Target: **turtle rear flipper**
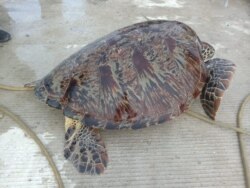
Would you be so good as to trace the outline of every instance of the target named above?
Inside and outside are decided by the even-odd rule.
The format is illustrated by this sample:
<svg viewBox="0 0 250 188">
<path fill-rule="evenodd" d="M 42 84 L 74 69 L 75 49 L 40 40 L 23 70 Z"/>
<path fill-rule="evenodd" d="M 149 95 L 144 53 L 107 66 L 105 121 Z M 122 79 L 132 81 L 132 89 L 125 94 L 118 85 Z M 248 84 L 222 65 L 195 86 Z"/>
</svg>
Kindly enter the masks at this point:
<svg viewBox="0 0 250 188">
<path fill-rule="evenodd" d="M 65 120 L 66 133 L 65 136 L 66 141 L 64 150 L 64 154 L 65 158 L 71 161 L 78 171 L 82 173 L 95 174 L 99 174 L 103 173 L 107 165 L 108 159 L 107 153 L 104 142 L 101 137 L 98 129 L 89 128 L 81 125 L 80 121 L 74 120 L 66 117 Z"/>
<path fill-rule="evenodd" d="M 235 71 L 236 65 L 230 61 L 224 59 L 220 59 L 216 58 L 217 59 L 212 59 L 208 61 L 205 63 L 208 71 L 208 77 L 206 82 L 202 90 L 200 98 L 201 102 L 202 105 L 205 112 L 210 118 L 214 120 L 221 101 L 223 95 L 225 91 L 229 86 L 231 80 Z"/>
</svg>

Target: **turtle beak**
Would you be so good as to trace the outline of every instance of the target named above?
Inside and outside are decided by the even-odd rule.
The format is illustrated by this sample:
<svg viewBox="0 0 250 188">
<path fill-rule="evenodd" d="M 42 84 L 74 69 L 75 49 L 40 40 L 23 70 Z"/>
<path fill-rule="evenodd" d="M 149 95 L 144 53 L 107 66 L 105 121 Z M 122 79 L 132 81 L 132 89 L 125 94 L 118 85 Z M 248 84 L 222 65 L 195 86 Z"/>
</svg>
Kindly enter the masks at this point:
<svg viewBox="0 0 250 188">
<path fill-rule="evenodd" d="M 39 100 L 44 102 L 50 106 L 58 109 L 61 109 L 61 105 L 58 101 L 57 99 L 50 95 L 49 96 L 48 88 L 46 88 L 45 84 L 44 86 L 44 81 L 38 81 L 37 83 L 36 81 L 35 90 L 35 94 L 38 98 Z"/>
<path fill-rule="evenodd" d="M 45 102 L 47 98 L 47 92 L 45 87 L 42 81 L 40 80 L 35 81 L 30 83 L 25 84 L 24 87 L 27 88 L 34 88 L 35 94 L 39 99 L 40 100 Z"/>
</svg>

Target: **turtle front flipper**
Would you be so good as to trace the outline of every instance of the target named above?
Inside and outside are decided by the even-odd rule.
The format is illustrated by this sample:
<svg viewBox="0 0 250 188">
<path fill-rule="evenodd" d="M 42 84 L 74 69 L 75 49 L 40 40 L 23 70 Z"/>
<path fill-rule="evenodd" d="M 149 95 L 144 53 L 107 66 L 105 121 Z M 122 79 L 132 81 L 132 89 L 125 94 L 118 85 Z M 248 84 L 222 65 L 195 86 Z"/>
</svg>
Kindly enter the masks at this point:
<svg viewBox="0 0 250 188">
<path fill-rule="evenodd" d="M 107 165 L 108 159 L 107 151 L 106 150 L 105 145 L 101 137 L 98 129 L 90 128 L 83 126 L 80 121 L 65 117 L 65 126 L 66 132 L 65 137 L 66 141 L 64 150 L 64 154 L 65 158 L 71 161 L 78 171 L 82 173 L 95 174 L 99 174 L 103 173 Z"/>
<path fill-rule="evenodd" d="M 217 59 L 212 59 L 206 62 L 205 64 L 208 72 L 208 76 L 205 84 L 202 90 L 200 97 L 201 103 L 205 112 L 210 118 L 214 120 L 222 98 L 225 91 L 229 86 L 231 80 L 235 71 L 236 67 L 236 65 L 230 61 L 224 59 L 220 59 L 216 58 Z"/>
</svg>

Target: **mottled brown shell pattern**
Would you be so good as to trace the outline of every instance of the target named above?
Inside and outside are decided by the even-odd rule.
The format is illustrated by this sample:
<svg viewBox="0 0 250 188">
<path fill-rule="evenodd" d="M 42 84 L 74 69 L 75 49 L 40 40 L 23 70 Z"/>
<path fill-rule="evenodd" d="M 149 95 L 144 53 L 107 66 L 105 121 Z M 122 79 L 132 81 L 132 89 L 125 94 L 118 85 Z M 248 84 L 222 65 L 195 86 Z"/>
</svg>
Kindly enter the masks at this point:
<svg viewBox="0 0 250 188">
<path fill-rule="evenodd" d="M 200 82 L 204 73 L 203 61 L 201 55 L 201 43 L 195 32 L 189 27 L 182 23 L 174 21 L 149 21 L 147 22 L 139 23 L 116 31 L 88 45 L 64 61 L 42 80 L 39 84 L 45 85 L 44 94 L 37 90 L 36 94 L 45 97 L 45 101 L 50 105 L 62 109 L 65 115 L 71 118 L 80 120 L 86 126 L 105 129 L 140 128 L 164 122 L 173 118 L 179 115 L 188 108 L 194 97 L 198 95 L 201 89 Z"/>
</svg>

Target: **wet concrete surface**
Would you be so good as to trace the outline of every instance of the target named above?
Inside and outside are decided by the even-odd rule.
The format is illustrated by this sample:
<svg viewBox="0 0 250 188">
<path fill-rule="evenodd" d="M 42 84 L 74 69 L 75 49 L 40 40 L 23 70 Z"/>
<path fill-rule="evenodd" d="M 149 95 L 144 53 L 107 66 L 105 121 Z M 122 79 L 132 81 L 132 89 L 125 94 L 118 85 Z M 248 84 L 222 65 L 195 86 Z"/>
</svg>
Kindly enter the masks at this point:
<svg viewBox="0 0 250 188">
<path fill-rule="evenodd" d="M 79 0 L 73 1 L 67 0 L 45 1 L 33 0 L 14 1 L 0 0 L 0 27 L 11 33 L 13 39 L 6 43 L 0 43 L 0 84 L 21 85 L 41 78 L 64 59 L 81 48 L 81 47 L 114 30 L 131 24 L 145 20 L 145 16 L 151 19 L 165 19 L 182 21 L 191 26 L 203 40 L 212 44 L 216 50 L 216 57 L 229 59 L 237 64 L 237 71 L 230 87 L 224 98 L 217 116 L 218 120 L 235 123 L 237 111 L 242 99 L 250 92 L 249 66 L 250 58 L 250 2 L 246 0 L 233 1 L 199 0 L 190 1 L 180 0 L 124 0 L 120 1 L 110 0 Z M 12 92 L 0 90 L 0 105 L 4 105 L 23 119 L 40 137 L 53 157 L 61 173 L 66 187 L 238 187 L 245 187 L 237 137 L 235 133 L 229 130 L 211 126 L 199 120 L 184 115 L 173 121 L 160 126 L 134 131 L 127 130 L 121 131 L 104 131 L 103 135 L 108 149 L 110 161 L 107 169 L 102 176 L 93 176 L 78 174 L 69 162 L 63 158 L 64 132 L 64 117 L 60 111 L 53 109 L 38 101 L 32 92 Z M 0 122 L 0 183 L 0 187 L 56 187 L 53 175 L 45 159 L 41 154 L 33 141 L 22 132 L 15 123 L 5 116 Z M 198 99 L 192 107 L 193 110 L 203 113 Z M 245 115 L 243 121 L 249 131 L 249 116 Z M 245 138 L 247 145 L 247 151 L 250 157 L 250 138 Z M 245 114 L 250 114 L 250 105 L 248 105 Z"/>
</svg>

